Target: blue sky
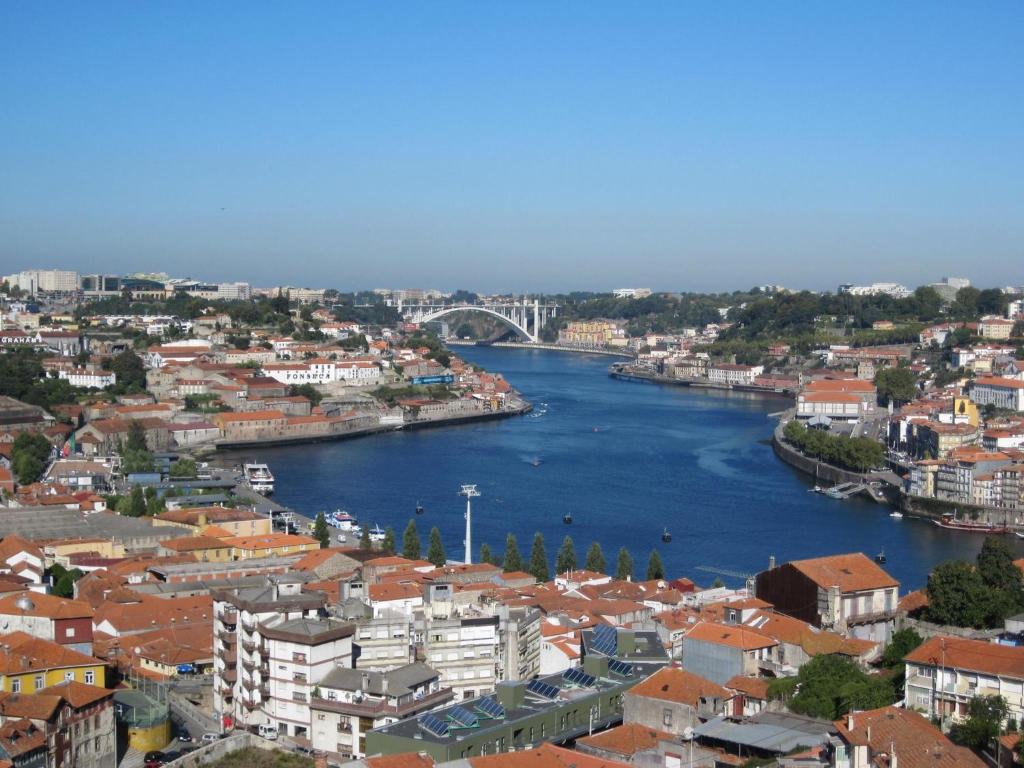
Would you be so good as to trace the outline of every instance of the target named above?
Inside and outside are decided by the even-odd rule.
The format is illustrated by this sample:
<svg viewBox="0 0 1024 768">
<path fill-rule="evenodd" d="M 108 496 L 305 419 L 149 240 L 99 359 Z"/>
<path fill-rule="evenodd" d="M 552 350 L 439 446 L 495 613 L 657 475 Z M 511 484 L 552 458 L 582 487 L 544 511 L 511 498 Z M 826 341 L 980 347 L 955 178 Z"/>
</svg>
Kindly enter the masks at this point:
<svg viewBox="0 0 1024 768">
<path fill-rule="evenodd" d="M 1024 45 L 1024 3 L 606 3 L 590 1 L 553 3 L 139 2 L 0 3 L 0 273 L 35 265 L 107 272 L 162 269 L 177 275 L 351 288 L 412 286 L 531 291 L 647 286 L 662 290 L 728 290 L 768 282 L 823 289 L 846 281 L 899 280 L 913 285 L 963 273 L 979 284 L 1024 284 Z"/>
</svg>

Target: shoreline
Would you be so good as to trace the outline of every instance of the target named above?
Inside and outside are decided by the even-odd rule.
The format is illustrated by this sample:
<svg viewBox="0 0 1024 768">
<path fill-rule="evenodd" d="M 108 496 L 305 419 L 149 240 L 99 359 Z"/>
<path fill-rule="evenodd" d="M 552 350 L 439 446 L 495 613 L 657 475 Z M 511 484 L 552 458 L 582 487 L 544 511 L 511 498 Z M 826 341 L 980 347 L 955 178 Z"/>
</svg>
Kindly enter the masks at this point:
<svg viewBox="0 0 1024 768">
<path fill-rule="evenodd" d="M 778 388 L 771 389 L 754 385 L 730 384 L 724 384 L 701 379 L 679 379 L 667 377 L 660 374 L 636 372 L 625 372 L 613 365 L 609 370 L 609 376 L 618 380 L 645 383 L 703 389 L 752 393 L 775 397 L 794 398 L 796 393 L 791 390 Z"/>
<path fill-rule="evenodd" d="M 384 433 L 410 431 L 440 427 L 491 421 L 525 415 L 533 411 L 533 404 L 524 401 L 522 405 L 502 411 L 406 422 L 400 425 L 383 425 L 336 434 L 300 436 L 290 438 L 266 439 L 217 443 L 213 446 L 215 451 L 248 450 L 261 447 L 277 447 L 334 442 L 371 436 Z"/>
<path fill-rule="evenodd" d="M 475 341 L 455 340 L 444 340 L 445 345 L 490 347 L 520 349 L 537 349 L 551 351 L 608 356 L 630 359 L 635 358 L 632 353 L 606 349 L 577 348 L 562 346 L 555 344 L 516 342 L 495 342 L 491 344 L 482 344 Z"/>
</svg>

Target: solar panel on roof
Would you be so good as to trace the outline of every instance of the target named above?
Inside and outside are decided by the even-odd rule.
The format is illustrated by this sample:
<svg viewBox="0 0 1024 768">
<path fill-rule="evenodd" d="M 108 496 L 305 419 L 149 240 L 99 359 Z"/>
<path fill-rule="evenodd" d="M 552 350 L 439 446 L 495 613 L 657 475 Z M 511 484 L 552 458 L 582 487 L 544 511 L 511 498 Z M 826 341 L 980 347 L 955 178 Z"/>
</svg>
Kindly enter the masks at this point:
<svg viewBox="0 0 1024 768">
<path fill-rule="evenodd" d="M 494 719 L 500 719 L 505 717 L 506 713 L 505 708 L 493 698 L 487 697 L 478 702 L 477 707 L 487 715 Z"/>
<path fill-rule="evenodd" d="M 545 683 L 539 680 L 532 680 L 526 685 L 526 690 L 548 700 L 554 700 L 558 698 L 560 689 L 555 686 Z"/>
<path fill-rule="evenodd" d="M 633 665 L 617 660 L 613 660 L 609 662 L 609 670 L 611 673 L 619 675 L 623 677 L 630 677 L 633 673 Z"/>
<path fill-rule="evenodd" d="M 419 722 L 420 727 L 432 734 L 438 737 L 443 738 L 449 736 L 449 725 L 432 714 L 426 714 L 420 717 Z"/>
<path fill-rule="evenodd" d="M 610 656 L 614 655 L 617 647 L 617 633 L 614 628 L 606 625 L 602 625 L 595 628 L 592 635 L 592 641 L 591 645 L 594 651 Z"/>
<path fill-rule="evenodd" d="M 568 682 L 581 687 L 592 687 L 596 682 L 596 678 L 584 672 L 578 668 L 572 668 L 563 673 L 563 678 Z"/>
<path fill-rule="evenodd" d="M 476 727 L 478 724 L 478 718 L 475 714 L 460 706 L 454 706 L 448 713 L 449 718 L 457 722 L 460 726 L 467 727 Z"/>
</svg>

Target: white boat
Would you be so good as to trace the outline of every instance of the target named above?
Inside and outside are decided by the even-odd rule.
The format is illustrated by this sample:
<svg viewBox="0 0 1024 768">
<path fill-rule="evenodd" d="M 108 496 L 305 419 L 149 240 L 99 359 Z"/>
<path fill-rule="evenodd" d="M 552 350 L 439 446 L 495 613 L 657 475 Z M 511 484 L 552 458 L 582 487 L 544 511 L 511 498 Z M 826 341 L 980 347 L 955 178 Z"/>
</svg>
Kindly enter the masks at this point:
<svg viewBox="0 0 1024 768">
<path fill-rule="evenodd" d="M 370 529 L 369 536 L 371 543 L 380 543 L 384 541 L 386 535 L 384 530 L 375 524 L 373 528 Z"/>
<path fill-rule="evenodd" d="M 339 509 L 331 513 L 326 515 L 325 518 L 328 525 L 349 533 L 358 533 L 360 530 L 355 517 L 344 510 Z"/>
<path fill-rule="evenodd" d="M 894 519 L 901 519 L 903 518 L 903 514 L 899 510 L 895 510 L 891 512 L 889 516 Z"/>
<path fill-rule="evenodd" d="M 256 492 L 268 496 L 272 494 L 274 490 L 274 477 L 266 464 L 262 463 L 246 463 L 243 468 L 245 482 Z"/>
</svg>

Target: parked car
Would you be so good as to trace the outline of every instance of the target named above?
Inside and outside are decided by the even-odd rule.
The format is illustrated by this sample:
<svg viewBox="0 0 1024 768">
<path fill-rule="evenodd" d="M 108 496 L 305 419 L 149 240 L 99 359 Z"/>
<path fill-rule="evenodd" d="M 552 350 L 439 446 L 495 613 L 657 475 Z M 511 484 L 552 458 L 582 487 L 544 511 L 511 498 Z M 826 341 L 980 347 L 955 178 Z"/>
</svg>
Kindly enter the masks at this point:
<svg viewBox="0 0 1024 768">
<path fill-rule="evenodd" d="M 263 724 L 259 724 L 257 731 L 258 735 L 263 738 L 272 741 L 276 741 L 278 738 L 278 732 L 277 728 L 271 725 Z"/>
<path fill-rule="evenodd" d="M 193 743 L 193 738 L 191 734 L 187 729 L 182 728 L 178 730 L 176 737 L 178 741 L 182 743 Z"/>
<path fill-rule="evenodd" d="M 205 744 L 212 743 L 221 739 L 221 735 L 216 733 L 210 732 L 205 732 L 201 738 L 201 742 Z"/>
<path fill-rule="evenodd" d="M 167 755 L 161 751 L 150 751 L 145 754 L 144 759 L 144 768 L 161 768 L 167 760 Z"/>
</svg>

